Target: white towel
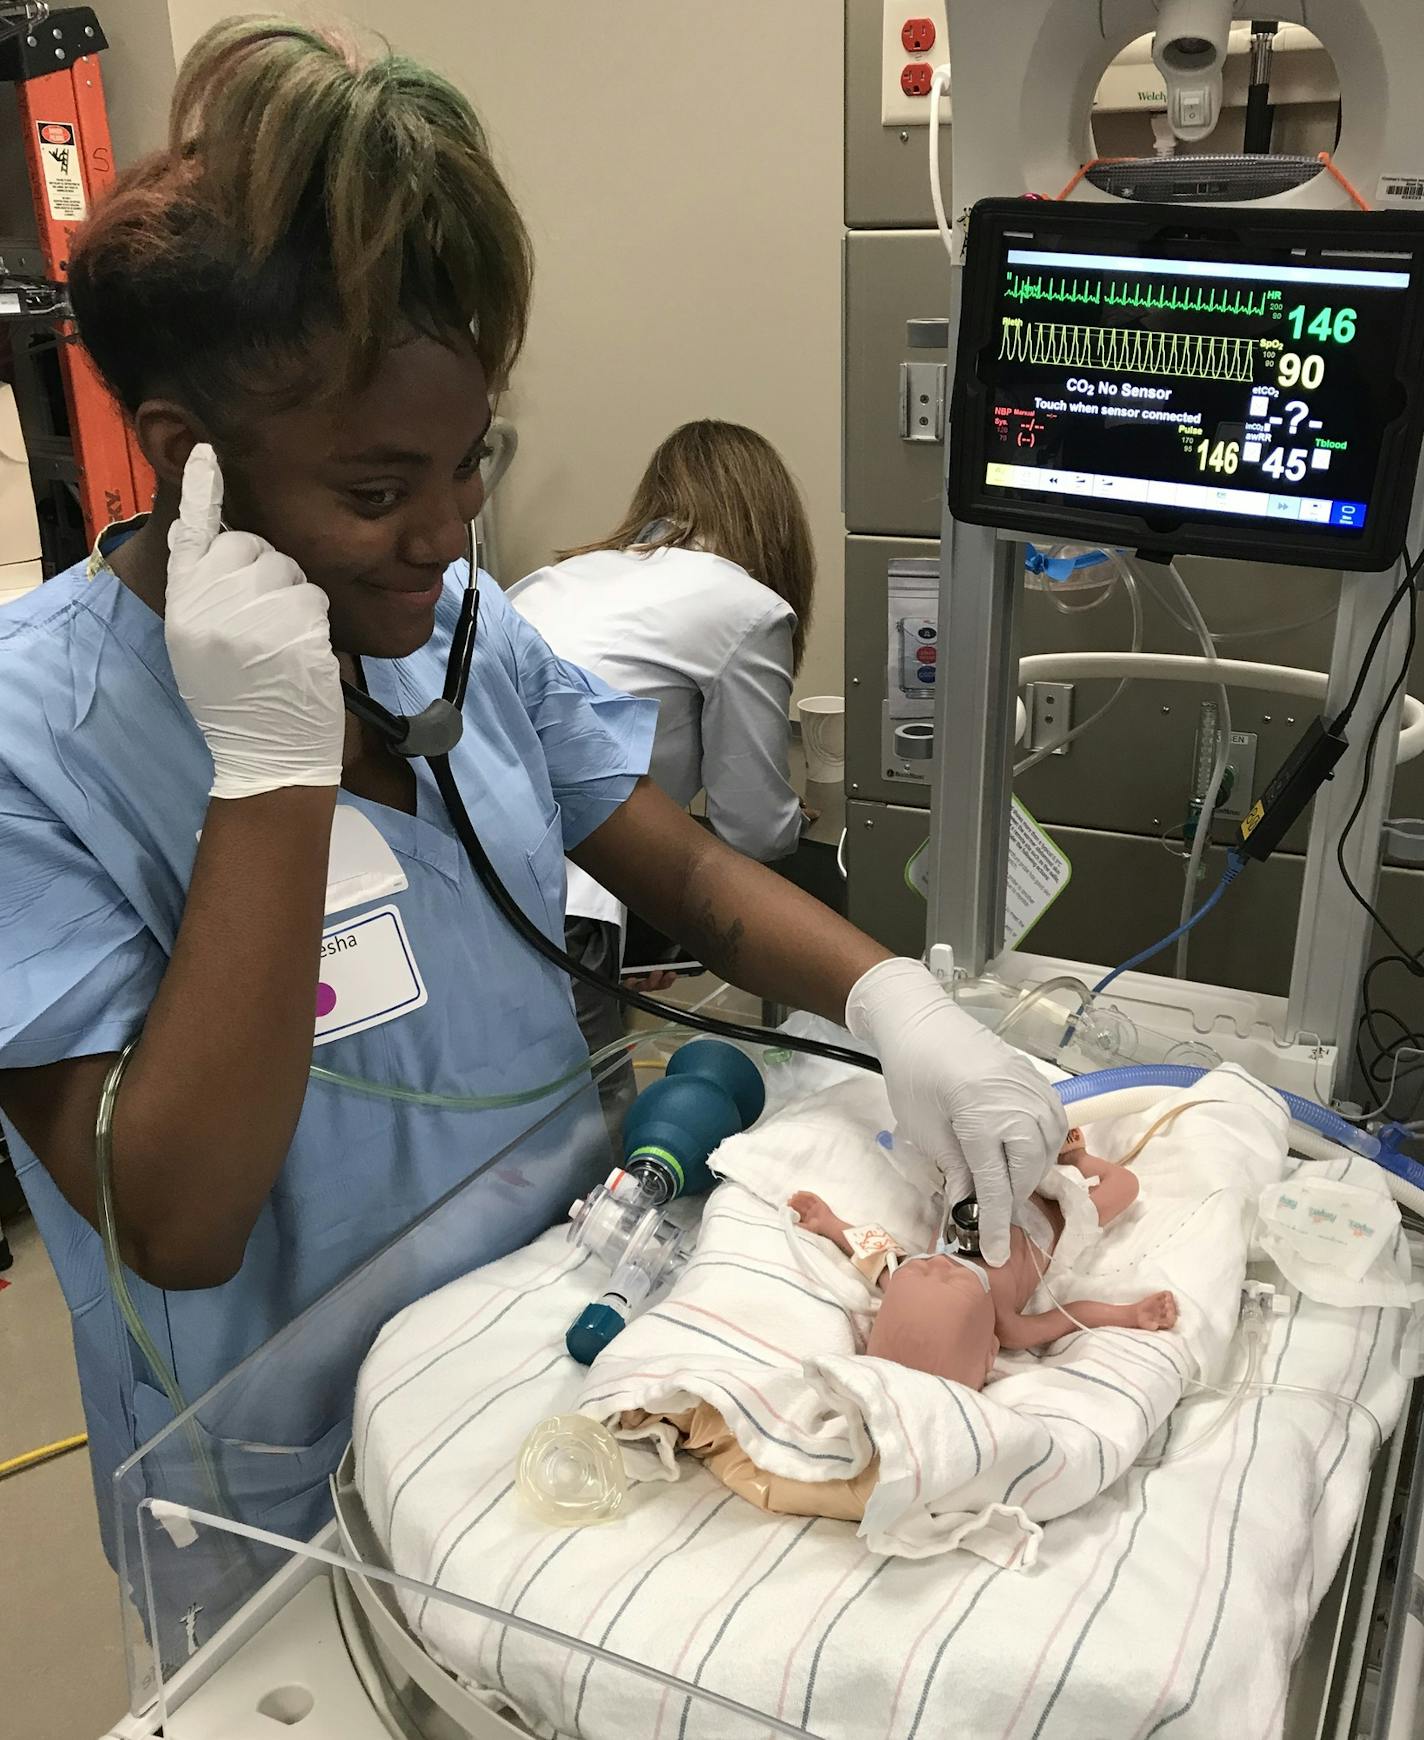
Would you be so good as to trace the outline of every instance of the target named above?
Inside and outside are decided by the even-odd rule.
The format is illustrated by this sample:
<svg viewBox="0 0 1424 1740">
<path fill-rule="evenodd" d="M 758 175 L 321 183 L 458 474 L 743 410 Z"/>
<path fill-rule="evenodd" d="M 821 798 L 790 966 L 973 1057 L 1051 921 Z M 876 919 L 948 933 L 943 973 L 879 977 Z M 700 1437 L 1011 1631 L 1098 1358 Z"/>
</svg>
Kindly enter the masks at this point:
<svg viewBox="0 0 1424 1740">
<path fill-rule="evenodd" d="M 782 1205 L 795 1189 L 812 1189 L 851 1222 L 879 1220 L 912 1251 L 932 1244 L 937 1212 L 915 1157 L 896 1152 L 882 1084 L 859 1078 L 786 1110 L 718 1149 L 715 1168 L 727 1181 L 709 1199 L 694 1259 L 668 1296 L 637 1318 L 594 1364 L 577 1406 L 617 1430 L 623 1412 L 679 1413 L 704 1400 L 719 1411 L 753 1463 L 788 1479 L 820 1481 L 854 1477 L 879 1452 L 880 1474 L 859 1532 L 874 1552 L 920 1558 L 964 1546 L 1001 1565 L 1027 1568 L 1035 1559 L 1044 1521 L 1078 1509 L 1123 1475 L 1195 1377 L 1220 1381 L 1235 1328 L 1256 1197 L 1285 1170 L 1288 1117 L 1279 1098 L 1230 1066 L 1144 1113 L 1089 1130 L 1089 1149 L 1110 1159 L 1128 1149 L 1174 1103 L 1191 1107 L 1155 1136 L 1136 1163 L 1143 1185 L 1140 1201 L 1096 1242 L 1075 1249 L 1071 1269 L 1054 1262 L 1047 1283 L 1064 1304 L 1076 1297 L 1125 1302 L 1167 1286 L 1179 1297 L 1179 1325 L 1173 1333 L 1099 1329 L 1066 1337 L 1044 1355 L 1006 1356 L 982 1393 L 861 1354 L 875 1297 L 827 1242 L 787 1228 Z M 671 1426 L 656 1421 L 631 1436 L 626 1456 L 634 1479 L 675 1479 L 685 1470 Z"/>
</svg>

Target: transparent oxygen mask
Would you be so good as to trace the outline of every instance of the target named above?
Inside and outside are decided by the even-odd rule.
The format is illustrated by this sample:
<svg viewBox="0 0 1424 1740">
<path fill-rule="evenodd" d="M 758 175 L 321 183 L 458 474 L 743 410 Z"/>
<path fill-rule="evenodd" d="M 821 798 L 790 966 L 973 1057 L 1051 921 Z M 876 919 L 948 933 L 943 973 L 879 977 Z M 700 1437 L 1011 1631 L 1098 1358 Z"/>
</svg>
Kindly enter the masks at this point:
<svg viewBox="0 0 1424 1740">
<path fill-rule="evenodd" d="M 1111 1000 L 1096 999 L 1085 982 L 1067 974 L 1021 985 L 990 974 L 955 986 L 955 1001 L 1016 1047 L 1077 1073 L 1132 1064 L 1183 1064 L 1210 1070 L 1222 1062 L 1221 1053 L 1200 1035 L 1162 1030 L 1133 1017 Z"/>
<path fill-rule="evenodd" d="M 581 1526 L 610 1521 L 620 1515 L 626 1501 L 628 1484 L 618 1443 L 605 1426 L 587 1415 L 572 1413 L 547 1418 L 534 1428 L 521 1448 L 516 1469 L 516 1482 L 521 1498 L 545 1522 L 565 1526 Z"/>
</svg>

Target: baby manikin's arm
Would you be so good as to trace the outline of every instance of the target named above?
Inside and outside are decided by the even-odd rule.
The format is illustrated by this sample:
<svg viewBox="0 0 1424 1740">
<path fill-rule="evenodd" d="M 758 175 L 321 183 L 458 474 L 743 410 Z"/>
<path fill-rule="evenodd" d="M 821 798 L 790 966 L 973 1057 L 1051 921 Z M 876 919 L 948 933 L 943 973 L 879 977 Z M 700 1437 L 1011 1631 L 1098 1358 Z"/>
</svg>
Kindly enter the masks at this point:
<svg viewBox="0 0 1424 1740">
<path fill-rule="evenodd" d="M 798 1192 L 789 1199 L 789 1204 L 806 1230 L 831 1241 L 847 1257 L 868 1283 L 883 1290 L 898 1260 L 905 1252 L 889 1233 L 879 1226 L 857 1227 L 839 1217 L 820 1197 L 810 1192 Z"/>
</svg>

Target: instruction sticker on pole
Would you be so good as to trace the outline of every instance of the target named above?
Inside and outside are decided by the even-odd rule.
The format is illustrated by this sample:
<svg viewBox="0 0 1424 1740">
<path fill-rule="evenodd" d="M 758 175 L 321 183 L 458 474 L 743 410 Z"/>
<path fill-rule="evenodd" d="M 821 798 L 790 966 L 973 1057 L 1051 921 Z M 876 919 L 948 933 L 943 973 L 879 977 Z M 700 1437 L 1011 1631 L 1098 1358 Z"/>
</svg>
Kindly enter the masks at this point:
<svg viewBox="0 0 1424 1740">
<path fill-rule="evenodd" d="M 50 217 L 55 222 L 72 223 L 82 221 L 88 213 L 76 126 L 69 122 L 36 121 L 39 144 L 39 159 L 46 191 Z"/>
<path fill-rule="evenodd" d="M 1073 868 L 1069 859 L 1016 797 L 1011 803 L 1006 891 L 1004 948 L 1017 948 L 1070 882 Z M 923 897 L 927 898 L 929 879 L 929 844 L 927 839 L 910 858 L 905 867 L 905 881 Z"/>
</svg>

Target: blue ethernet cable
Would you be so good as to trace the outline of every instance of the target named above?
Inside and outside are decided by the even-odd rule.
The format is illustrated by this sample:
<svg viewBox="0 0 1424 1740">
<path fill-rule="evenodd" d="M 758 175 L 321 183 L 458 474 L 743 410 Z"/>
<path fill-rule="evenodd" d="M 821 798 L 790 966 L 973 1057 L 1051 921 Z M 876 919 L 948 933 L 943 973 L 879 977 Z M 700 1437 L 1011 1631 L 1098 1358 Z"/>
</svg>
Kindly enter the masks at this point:
<svg viewBox="0 0 1424 1740">
<path fill-rule="evenodd" d="M 1185 922 L 1159 941 L 1151 945 L 1112 970 L 1093 989 L 1092 994 L 1095 998 L 1108 988 L 1118 977 L 1141 966 L 1163 952 L 1210 913 L 1222 899 L 1229 887 L 1245 868 L 1248 861 L 1237 849 L 1228 852 L 1226 867 L 1216 888 Z"/>
</svg>

